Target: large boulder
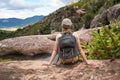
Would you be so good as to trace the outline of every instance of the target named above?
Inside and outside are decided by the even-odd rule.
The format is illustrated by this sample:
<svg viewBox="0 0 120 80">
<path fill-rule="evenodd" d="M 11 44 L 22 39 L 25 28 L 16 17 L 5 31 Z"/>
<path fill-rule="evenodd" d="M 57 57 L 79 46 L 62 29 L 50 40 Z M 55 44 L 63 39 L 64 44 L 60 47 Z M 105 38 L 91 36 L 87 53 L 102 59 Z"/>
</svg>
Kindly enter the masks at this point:
<svg viewBox="0 0 120 80">
<path fill-rule="evenodd" d="M 0 55 L 4 55 L 12 53 L 18 53 L 16 54 L 20 53 L 20 54 L 32 56 L 37 54 L 46 53 L 51 53 L 53 49 L 56 36 L 56 35 L 60 33 L 61 32 L 57 32 L 47 35 L 39 35 L 25 36 L 13 38 L 7 39 L 0 41 Z M 89 42 L 93 39 L 91 35 L 90 37 L 91 31 L 92 30 L 94 29 L 84 29 L 82 30 L 77 31 L 78 34 L 80 38 L 81 43 L 82 42 Z"/>
<path fill-rule="evenodd" d="M 26 36 L 13 38 L 7 39 L 0 41 L 0 55 L 3 55 L 11 53 L 20 53 L 26 55 L 32 56 L 36 54 L 45 53 L 51 53 L 52 50 L 54 45 L 54 41 L 51 40 L 46 37 L 48 36 L 40 35 L 33 35 L 31 36 Z"/>
<path fill-rule="evenodd" d="M 35 60 L 36 61 L 30 60 L 26 61 L 17 61 L 5 62 L 1 62 L 0 65 L 0 80 L 120 80 L 120 60 L 116 60 L 112 62 L 111 62 L 108 60 L 97 60 L 93 62 L 98 64 L 98 67 L 95 68 L 87 65 L 83 62 L 80 62 L 74 65 L 61 65 L 57 66 L 53 65 L 46 67 L 47 66 L 42 66 L 43 63 L 47 63 L 45 61 Z"/>
<path fill-rule="evenodd" d="M 107 16 L 107 18 L 109 22 L 115 19 L 116 19 L 120 20 L 120 4 L 116 5 L 112 7 L 107 10 L 108 11 Z"/>
<path fill-rule="evenodd" d="M 91 35 L 92 31 L 91 33 L 91 30 L 95 30 L 96 28 L 92 29 L 83 29 L 76 31 L 78 33 L 80 41 L 83 42 L 87 43 L 88 42 L 92 41 L 93 37 Z M 60 32 L 57 32 L 53 33 L 52 34 L 48 36 L 47 35 L 48 39 L 55 40 L 57 34 L 61 33 Z"/>
<path fill-rule="evenodd" d="M 76 32 L 78 33 L 80 41 L 85 43 L 89 42 L 93 40 L 93 37 L 91 36 L 92 32 L 92 30 L 95 30 L 95 28 L 93 29 L 85 29 L 77 31 Z"/>
<path fill-rule="evenodd" d="M 110 23 L 110 21 L 114 21 L 112 20 L 116 19 L 120 20 L 120 4 L 116 4 L 118 5 L 113 5 L 115 6 L 108 8 L 110 9 L 105 10 L 101 8 L 100 13 L 99 15 L 95 16 L 93 20 L 91 21 L 90 28 L 99 27 Z"/>
</svg>

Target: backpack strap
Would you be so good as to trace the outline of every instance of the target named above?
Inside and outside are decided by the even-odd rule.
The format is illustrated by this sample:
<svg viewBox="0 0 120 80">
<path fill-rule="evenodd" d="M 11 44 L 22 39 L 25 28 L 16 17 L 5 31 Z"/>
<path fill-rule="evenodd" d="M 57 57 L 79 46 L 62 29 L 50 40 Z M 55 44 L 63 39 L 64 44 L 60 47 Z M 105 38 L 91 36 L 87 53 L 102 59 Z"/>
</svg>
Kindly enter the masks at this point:
<svg viewBox="0 0 120 80">
<path fill-rule="evenodd" d="M 63 58 L 65 56 L 64 49 L 62 50 Z"/>
<path fill-rule="evenodd" d="M 73 36 L 73 32 L 71 32 L 68 34 Z M 62 34 L 61 32 L 62 36 L 66 35 L 66 34 L 62 32 Z"/>
<path fill-rule="evenodd" d="M 72 55 L 73 57 L 75 55 L 72 47 Z M 72 59 L 72 63 L 74 63 L 74 57 Z"/>
</svg>

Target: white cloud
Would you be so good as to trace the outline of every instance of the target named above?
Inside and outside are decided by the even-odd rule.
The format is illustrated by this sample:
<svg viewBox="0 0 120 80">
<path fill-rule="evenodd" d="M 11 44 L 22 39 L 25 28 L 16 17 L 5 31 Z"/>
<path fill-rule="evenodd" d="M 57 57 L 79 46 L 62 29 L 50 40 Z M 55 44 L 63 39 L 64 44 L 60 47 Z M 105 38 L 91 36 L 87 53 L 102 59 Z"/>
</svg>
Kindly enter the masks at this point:
<svg viewBox="0 0 120 80">
<path fill-rule="evenodd" d="M 7 0 L 0 0 L 0 8 L 4 8 L 7 4 L 8 6 L 9 1 Z"/>
<path fill-rule="evenodd" d="M 50 4 L 48 5 L 51 5 L 53 7 L 59 7 L 65 5 L 61 0 L 51 0 Z"/>
<path fill-rule="evenodd" d="M 38 1 L 34 0 L 34 2 L 33 2 L 29 0 L 0 0 L 1 5 L 0 6 L 0 18 L 11 18 L 9 17 L 23 18 L 30 17 L 36 15 L 47 15 L 52 12 L 61 7 L 65 5 L 65 3 L 61 0 L 36 0 Z"/>
<path fill-rule="evenodd" d="M 44 6 L 39 3 L 28 2 L 24 0 L 9 0 L 8 2 L 6 1 L 7 2 L 3 1 L 5 2 L 1 1 L 3 2 L 1 3 L 5 5 L 0 7 L 4 7 L 6 9 L 14 10 L 27 9 L 33 9 L 38 7 L 42 7 Z"/>
</svg>

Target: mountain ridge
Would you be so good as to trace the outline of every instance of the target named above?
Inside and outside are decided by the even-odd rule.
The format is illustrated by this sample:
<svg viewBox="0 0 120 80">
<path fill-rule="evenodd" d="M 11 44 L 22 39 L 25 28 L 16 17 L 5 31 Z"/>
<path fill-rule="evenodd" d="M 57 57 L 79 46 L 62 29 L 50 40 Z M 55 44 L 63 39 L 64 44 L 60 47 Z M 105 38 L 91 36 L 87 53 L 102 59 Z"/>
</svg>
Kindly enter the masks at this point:
<svg viewBox="0 0 120 80">
<path fill-rule="evenodd" d="M 38 16 L 37 14 L 36 16 L 30 17 L 24 19 L 16 18 L 1 18 L 0 21 L 0 28 L 4 28 L 15 27 L 19 27 L 27 25 L 33 23 L 40 21 L 42 19 L 43 19 L 44 16 L 42 15 Z"/>
<path fill-rule="evenodd" d="M 52 30 L 57 31 L 61 31 L 61 27 L 60 29 L 62 19 L 66 18 L 70 18 L 71 19 L 73 23 L 73 27 L 72 27 L 74 31 L 76 31 L 82 28 L 86 28 L 86 29 L 90 28 L 91 21 L 95 18 L 94 17 L 100 14 L 100 12 L 102 12 L 115 5 L 120 3 L 120 1 L 118 0 L 99 0 L 101 1 L 97 0 L 82 0 L 82 1 L 68 5 L 65 6 L 60 8 L 52 13 L 46 16 L 40 21 L 32 25 L 29 25 L 22 29 L 17 30 L 16 33 L 17 36 L 34 35 L 41 34 L 48 34 L 52 32 Z M 105 19 L 102 26 L 104 25 L 108 25 L 109 24 L 105 22 L 109 22 Z M 81 14 L 80 10 L 82 10 L 86 13 L 85 14 Z"/>
</svg>

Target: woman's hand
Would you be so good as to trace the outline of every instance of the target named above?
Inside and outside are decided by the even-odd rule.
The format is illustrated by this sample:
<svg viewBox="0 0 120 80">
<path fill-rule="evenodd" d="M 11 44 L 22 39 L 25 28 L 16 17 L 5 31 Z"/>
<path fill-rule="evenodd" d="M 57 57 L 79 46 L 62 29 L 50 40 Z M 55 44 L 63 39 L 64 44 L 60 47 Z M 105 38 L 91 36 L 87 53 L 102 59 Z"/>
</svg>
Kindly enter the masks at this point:
<svg viewBox="0 0 120 80">
<path fill-rule="evenodd" d="M 43 66 L 49 66 L 50 64 L 45 63 L 43 64 L 41 65 Z"/>
<path fill-rule="evenodd" d="M 47 63 L 43 63 L 42 66 L 50 66 L 51 65 L 48 61 Z"/>
<path fill-rule="evenodd" d="M 97 63 L 96 65 L 93 61 L 87 61 L 86 64 L 94 67 L 97 67 Z"/>
</svg>

